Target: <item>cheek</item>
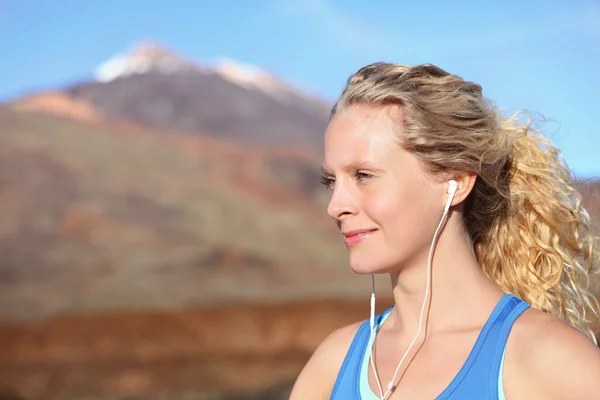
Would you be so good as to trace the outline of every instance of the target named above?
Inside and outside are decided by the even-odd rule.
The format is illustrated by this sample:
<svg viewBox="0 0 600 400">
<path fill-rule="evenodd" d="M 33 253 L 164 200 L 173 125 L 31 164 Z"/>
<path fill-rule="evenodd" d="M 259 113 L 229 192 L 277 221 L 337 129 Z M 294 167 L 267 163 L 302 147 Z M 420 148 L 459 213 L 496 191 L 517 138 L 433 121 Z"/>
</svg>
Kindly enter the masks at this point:
<svg viewBox="0 0 600 400">
<path fill-rule="evenodd" d="M 419 202 L 414 200 L 405 192 L 397 190 L 393 191 L 388 190 L 377 195 L 369 196 L 364 203 L 364 210 L 371 219 L 387 234 L 398 233 L 411 228 L 411 226 L 418 217 L 417 207 Z"/>
<path fill-rule="evenodd" d="M 388 191 L 377 196 L 371 196 L 363 202 L 364 210 L 372 221 L 381 228 L 385 236 L 386 240 L 395 245 L 402 243 L 409 243 L 420 242 L 422 237 L 426 236 L 430 228 L 429 226 L 436 213 L 431 204 L 431 193 L 426 193 L 422 190 L 417 189 L 415 190 L 402 190 Z"/>
</svg>

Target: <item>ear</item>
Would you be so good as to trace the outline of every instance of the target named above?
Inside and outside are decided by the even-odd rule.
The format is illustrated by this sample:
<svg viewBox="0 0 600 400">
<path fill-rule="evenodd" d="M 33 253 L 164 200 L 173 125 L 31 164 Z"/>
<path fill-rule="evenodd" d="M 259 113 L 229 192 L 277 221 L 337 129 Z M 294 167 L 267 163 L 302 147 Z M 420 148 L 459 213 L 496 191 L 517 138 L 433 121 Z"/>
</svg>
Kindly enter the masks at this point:
<svg viewBox="0 0 600 400">
<path fill-rule="evenodd" d="M 463 202 L 468 196 L 471 192 L 476 182 L 477 174 L 473 173 L 468 173 L 454 176 L 453 179 L 457 182 L 458 186 L 453 199 L 451 206 L 455 206 Z"/>
</svg>

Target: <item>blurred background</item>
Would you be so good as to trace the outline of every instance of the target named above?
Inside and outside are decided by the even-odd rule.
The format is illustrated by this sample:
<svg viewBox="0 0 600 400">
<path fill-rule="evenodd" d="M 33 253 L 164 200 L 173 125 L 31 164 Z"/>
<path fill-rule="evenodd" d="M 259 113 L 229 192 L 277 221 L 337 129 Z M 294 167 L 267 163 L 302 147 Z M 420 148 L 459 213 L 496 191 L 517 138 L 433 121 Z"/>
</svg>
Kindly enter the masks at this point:
<svg viewBox="0 0 600 400">
<path fill-rule="evenodd" d="M 429 62 L 482 85 L 486 96 L 508 113 L 522 108 L 545 115 L 547 134 L 558 144 L 573 171 L 597 230 L 600 225 L 600 134 L 597 123 L 600 61 L 600 2 L 596 0 L 551 1 L 451 2 L 305 0 L 139 1 L 0 0 L 0 311 L 0 399 L 5 400 L 276 400 L 287 399 L 293 381 L 320 341 L 338 326 L 368 318 L 370 278 L 354 275 L 348 267 L 343 243 L 326 213 L 328 194 L 319 184 L 323 134 L 331 107 L 349 75 L 364 64 L 380 60 L 411 64 Z M 378 310 L 390 305 L 387 280 L 378 280 Z"/>
</svg>

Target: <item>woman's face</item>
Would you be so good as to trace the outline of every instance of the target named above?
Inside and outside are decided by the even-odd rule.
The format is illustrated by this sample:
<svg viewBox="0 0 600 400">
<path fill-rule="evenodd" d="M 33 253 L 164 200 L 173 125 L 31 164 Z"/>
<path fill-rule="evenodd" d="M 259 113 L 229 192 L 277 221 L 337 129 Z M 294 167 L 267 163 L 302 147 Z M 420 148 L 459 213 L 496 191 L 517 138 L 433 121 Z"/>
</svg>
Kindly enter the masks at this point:
<svg viewBox="0 0 600 400">
<path fill-rule="evenodd" d="M 352 106 L 333 117 L 325 133 L 325 154 L 323 168 L 324 182 L 332 192 L 328 213 L 339 226 L 349 253 L 350 266 L 357 273 L 392 272 L 427 261 L 427 253 L 445 204 L 447 184 L 443 182 L 436 182 L 429 177 L 415 156 L 399 147 L 397 137 L 402 135 L 402 128 L 391 118 L 390 107 Z M 402 118 L 396 111 L 397 119 Z"/>
</svg>

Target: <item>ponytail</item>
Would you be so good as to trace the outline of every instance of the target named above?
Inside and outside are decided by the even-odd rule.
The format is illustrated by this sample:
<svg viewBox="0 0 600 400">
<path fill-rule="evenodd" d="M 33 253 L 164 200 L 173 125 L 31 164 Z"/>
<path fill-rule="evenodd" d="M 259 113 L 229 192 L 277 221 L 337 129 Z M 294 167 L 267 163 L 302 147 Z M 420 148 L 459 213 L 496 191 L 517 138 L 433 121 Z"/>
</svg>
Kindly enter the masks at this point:
<svg viewBox="0 0 600 400">
<path fill-rule="evenodd" d="M 511 293 L 528 302 L 534 307 L 564 320 L 585 333 L 597 344 L 591 325 L 599 319 L 599 303 L 590 288 L 592 275 L 598 272 L 598 238 L 593 235 L 590 228 L 590 217 L 581 204 L 581 197 L 574 186 L 569 169 L 562 160 L 559 150 L 532 128 L 531 121 L 520 125 L 515 117 L 501 121 L 498 125 L 498 135 L 505 135 L 512 142 L 512 151 L 506 166 L 506 187 L 504 212 L 498 213 L 482 240 L 475 245 L 477 257 L 485 273 L 507 292 Z"/>
</svg>

